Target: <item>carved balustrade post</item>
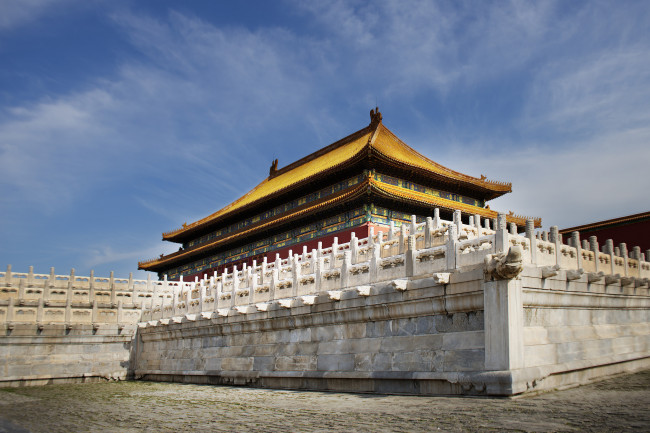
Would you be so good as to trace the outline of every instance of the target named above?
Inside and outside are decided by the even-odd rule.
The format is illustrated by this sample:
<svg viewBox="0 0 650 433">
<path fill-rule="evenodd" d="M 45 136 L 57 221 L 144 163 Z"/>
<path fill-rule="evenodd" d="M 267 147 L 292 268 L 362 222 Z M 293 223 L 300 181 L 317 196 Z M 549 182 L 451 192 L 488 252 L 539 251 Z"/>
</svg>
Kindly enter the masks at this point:
<svg viewBox="0 0 650 433">
<path fill-rule="evenodd" d="M 261 267 L 261 279 L 260 284 L 264 285 L 264 284 L 268 283 L 266 275 L 268 266 L 266 255 L 265 257 L 264 255 Z"/>
<path fill-rule="evenodd" d="M 92 303 L 96 296 L 95 291 L 95 283 L 94 270 L 90 269 L 89 284 L 89 302 Z"/>
<path fill-rule="evenodd" d="M 269 290 L 269 299 L 271 300 L 275 300 L 276 298 L 276 286 L 279 279 L 279 272 L 280 272 L 278 267 L 275 267 L 272 272 L 270 285 Z"/>
<path fill-rule="evenodd" d="M 537 257 L 537 239 L 534 232 L 534 220 L 530 218 L 526 220 L 526 224 L 525 228 L 526 232 L 526 236 L 529 240 L 530 244 L 531 264 L 538 264 Z"/>
<path fill-rule="evenodd" d="M 369 270 L 370 275 L 369 276 L 370 283 L 378 281 L 378 273 L 380 265 L 381 255 L 381 241 L 373 245 L 371 252 Z"/>
<path fill-rule="evenodd" d="M 28 274 L 27 279 L 27 284 L 29 288 L 33 287 L 34 283 L 34 277 L 33 266 L 29 266 Z"/>
<path fill-rule="evenodd" d="M 292 260 L 291 266 L 292 276 L 292 297 L 296 297 L 298 292 L 298 286 L 300 283 L 301 269 L 301 265 L 299 261 L 299 257 L 296 253 Z"/>
<path fill-rule="evenodd" d="M 318 256 L 315 263 L 314 273 L 315 283 L 315 292 L 318 293 L 320 292 L 322 285 L 322 274 L 324 266 L 324 259 L 322 256 Z"/>
<path fill-rule="evenodd" d="M 625 277 L 629 276 L 628 273 L 629 272 L 628 267 L 628 252 L 626 243 L 621 243 L 619 244 L 620 254 L 623 259 L 624 263 Z"/>
<path fill-rule="evenodd" d="M 355 265 L 358 261 L 358 238 L 357 238 L 355 233 L 353 232 L 352 231 L 350 243 L 351 259 L 351 263 Z"/>
<path fill-rule="evenodd" d="M 462 232 L 462 214 L 460 210 L 455 210 L 453 213 L 453 223 L 456 227 L 456 233 L 459 237 Z"/>
<path fill-rule="evenodd" d="M 495 235 L 495 248 L 496 252 L 506 252 L 509 245 L 508 241 L 509 237 L 507 230 L 507 226 L 506 217 L 504 213 L 499 213 L 497 219 L 497 223 L 495 227 L 496 232 Z"/>
<path fill-rule="evenodd" d="M 110 274 L 109 286 L 110 288 L 110 301 L 113 308 L 116 304 L 116 289 L 114 281 L 114 271 L 111 271 Z"/>
<path fill-rule="evenodd" d="M 224 278 L 222 273 L 221 277 L 217 277 L 215 280 L 215 284 L 216 286 L 214 294 L 214 311 L 217 311 L 219 307 L 219 302 L 221 301 L 221 297 L 223 293 L 223 282 Z"/>
<path fill-rule="evenodd" d="M 206 294 L 206 288 L 203 280 L 200 281 L 199 290 L 199 313 L 202 313 L 204 310 L 204 305 Z"/>
<path fill-rule="evenodd" d="M 457 225 L 450 225 L 447 227 L 448 231 L 448 238 L 446 247 L 446 251 L 447 269 L 451 270 L 456 268 L 456 247 L 458 238 L 457 229 Z"/>
<path fill-rule="evenodd" d="M 336 259 L 338 251 L 338 237 L 334 237 L 332 245 L 331 257 L 330 262 L 330 268 L 332 268 L 336 267 Z"/>
<path fill-rule="evenodd" d="M 593 252 L 594 254 L 595 268 L 595 272 L 599 272 L 600 268 L 599 247 L 598 243 L 597 238 L 596 236 L 590 236 L 589 239 L 589 250 Z"/>
<path fill-rule="evenodd" d="M 431 248 L 432 244 L 432 233 L 434 229 L 433 222 L 433 218 L 429 217 L 426 218 L 425 229 L 425 240 L 424 244 L 425 248 Z"/>
<path fill-rule="evenodd" d="M 12 265 L 8 263 L 7 268 L 5 275 L 5 286 L 7 287 L 11 287 L 12 285 Z"/>
<path fill-rule="evenodd" d="M 178 291 L 174 290 L 173 292 L 171 309 L 171 313 L 172 317 L 177 315 L 178 305 L 178 299 L 180 294 Z"/>
<path fill-rule="evenodd" d="M 605 245 L 604 249 L 604 253 L 609 254 L 610 256 L 611 275 L 615 275 L 616 274 L 615 269 L 616 271 L 615 264 L 615 251 L 613 241 L 612 239 L 607 239 Z"/>
<path fill-rule="evenodd" d="M 407 237 L 406 228 L 405 224 L 401 224 L 400 228 L 399 243 L 399 254 L 404 254 L 406 249 L 406 243 Z"/>
<path fill-rule="evenodd" d="M 351 263 L 351 251 L 345 251 L 340 273 L 341 285 L 341 289 L 348 287 L 349 282 L 349 278 Z"/>
<path fill-rule="evenodd" d="M 407 246 L 407 250 L 405 254 L 405 269 L 407 277 L 411 277 L 414 275 L 416 262 L 416 238 L 414 234 L 408 236 Z"/>
<path fill-rule="evenodd" d="M 311 255 L 310 266 L 311 273 L 315 273 L 315 271 L 318 261 L 319 258 L 318 253 L 316 249 L 312 249 Z"/>
<path fill-rule="evenodd" d="M 233 266 L 232 276 L 231 295 L 231 308 L 235 308 L 236 302 L 237 291 L 239 287 L 239 273 L 237 269 L 237 265 Z"/>
<path fill-rule="evenodd" d="M 25 279 L 21 278 L 19 281 L 18 298 L 19 304 L 23 304 L 24 303 L 25 295 Z"/>
<path fill-rule="evenodd" d="M 577 263 L 577 268 L 582 270 L 583 266 L 583 259 L 582 255 L 580 238 L 580 234 L 577 230 L 571 233 L 572 245 L 576 249 Z"/>
<path fill-rule="evenodd" d="M 550 242 L 554 243 L 555 245 L 556 264 L 560 266 L 561 260 L 561 251 L 562 239 L 559 233 L 558 226 L 550 226 Z"/>
</svg>

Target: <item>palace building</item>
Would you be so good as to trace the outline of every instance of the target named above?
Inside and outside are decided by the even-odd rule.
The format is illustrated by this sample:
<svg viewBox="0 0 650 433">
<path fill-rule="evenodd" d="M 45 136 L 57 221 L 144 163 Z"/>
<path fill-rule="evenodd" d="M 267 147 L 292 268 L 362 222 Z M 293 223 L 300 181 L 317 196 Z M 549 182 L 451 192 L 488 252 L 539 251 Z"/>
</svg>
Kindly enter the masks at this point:
<svg viewBox="0 0 650 433">
<path fill-rule="evenodd" d="M 349 241 L 353 233 L 358 237 L 367 237 L 371 226 L 375 232 L 387 230 L 389 226 L 410 222 L 413 214 L 420 223 L 438 207 L 442 217 L 450 218 L 454 211 L 460 210 L 464 222 L 471 218 L 494 220 L 498 213 L 485 205 L 487 201 L 511 192 L 511 184 L 487 180 L 485 176 L 477 178 L 451 170 L 425 157 L 404 143 L 382 123 L 382 116 L 378 109 L 370 112 L 371 121 L 369 125 L 350 135 L 282 168 L 278 168 L 278 160 L 273 161 L 267 178 L 239 199 L 205 218 L 163 234 L 163 240 L 181 244 L 179 251 L 147 261 L 139 262 L 139 269 L 157 272 L 161 280 L 165 274 L 169 280 L 194 278 L 239 265 L 261 262 L 265 257 L 272 262 L 278 253 L 283 257 L 292 252 L 312 251 L 320 243 L 323 248 Z M 507 221 L 524 229 L 526 218 L 509 213 Z M 535 227 L 541 227 L 541 218 L 535 220 Z"/>
</svg>

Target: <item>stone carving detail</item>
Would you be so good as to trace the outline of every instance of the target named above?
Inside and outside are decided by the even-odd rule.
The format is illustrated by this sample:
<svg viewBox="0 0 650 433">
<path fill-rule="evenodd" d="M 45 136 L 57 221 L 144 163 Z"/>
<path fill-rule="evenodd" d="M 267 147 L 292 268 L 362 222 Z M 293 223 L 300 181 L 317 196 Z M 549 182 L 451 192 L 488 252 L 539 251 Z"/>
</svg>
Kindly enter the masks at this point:
<svg viewBox="0 0 650 433">
<path fill-rule="evenodd" d="M 604 276 L 604 272 L 600 271 L 601 272 L 591 272 L 587 274 L 587 279 L 589 283 L 592 283 L 597 282 L 602 280 Z"/>
<path fill-rule="evenodd" d="M 393 280 L 391 284 L 392 284 L 393 288 L 398 291 L 403 291 L 407 290 L 408 283 L 408 279 L 395 279 L 397 280 Z"/>
<path fill-rule="evenodd" d="M 584 269 L 580 268 L 582 269 L 572 270 L 568 270 L 566 271 L 566 275 L 567 281 L 574 281 L 580 279 L 584 273 Z"/>
<path fill-rule="evenodd" d="M 523 264 L 522 259 L 523 251 L 521 245 L 515 245 L 510 247 L 507 254 L 501 253 L 487 255 L 485 259 L 485 274 L 486 280 L 505 279 L 512 279 L 517 277 L 523 270 Z"/>
<path fill-rule="evenodd" d="M 551 277 L 557 276 L 559 271 L 560 267 L 559 265 L 555 265 L 553 266 L 546 266 L 541 268 L 542 276 L 543 280 Z"/>
<path fill-rule="evenodd" d="M 433 277 L 434 282 L 437 284 L 443 285 L 444 284 L 448 284 L 450 280 L 450 273 L 434 273 L 432 277 Z"/>
</svg>

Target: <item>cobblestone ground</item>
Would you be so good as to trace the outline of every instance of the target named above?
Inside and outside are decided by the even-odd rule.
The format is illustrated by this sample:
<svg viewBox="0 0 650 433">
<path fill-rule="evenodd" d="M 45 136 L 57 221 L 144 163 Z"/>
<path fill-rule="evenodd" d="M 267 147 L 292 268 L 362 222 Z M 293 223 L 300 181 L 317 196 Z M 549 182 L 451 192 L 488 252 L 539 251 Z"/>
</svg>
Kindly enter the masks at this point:
<svg viewBox="0 0 650 433">
<path fill-rule="evenodd" d="M 650 431 L 650 370 L 568 390 L 515 399 L 396 396 L 307 392 L 143 382 L 120 382 L 0 389 L 0 432 L 134 432 L 139 431 L 162 432 L 193 431 L 238 432 L 344 432 L 515 431 L 520 432 L 591 431 L 598 432 L 621 431 Z"/>
</svg>

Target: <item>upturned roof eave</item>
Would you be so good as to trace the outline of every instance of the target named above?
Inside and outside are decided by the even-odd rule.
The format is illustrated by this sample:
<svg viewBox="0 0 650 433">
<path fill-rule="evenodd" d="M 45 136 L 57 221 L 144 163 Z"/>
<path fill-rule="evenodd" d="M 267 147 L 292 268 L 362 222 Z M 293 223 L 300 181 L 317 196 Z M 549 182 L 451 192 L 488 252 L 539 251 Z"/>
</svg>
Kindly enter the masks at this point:
<svg viewBox="0 0 650 433">
<path fill-rule="evenodd" d="M 184 262 L 193 257 L 207 253 L 211 250 L 225 246 L 239 240 L 244 236 L 249 236 L 263 230 L 268 230 L 301 217 L 308 213 L 316 211 L 324 206 L 333 205 L 339 205 L 353 200 L 366 193 L 368 186 L 368 181 L 367 179 L 362 182 L 341 192 L 334 197 L 328 198 L 314 204 L 307 205 L 301 208 L 295 209 L 291 212 L 276 219 L 258 224 L 252 227 L 238 231 L 224 238 L 218 239 L 197 248 L 176 252 L 152 261 L 142 262 L 138 262 L 138 269 L 152 271 L 156 271 L 161 270 L 173 265 L 177 262 Z"/>
</svg>

